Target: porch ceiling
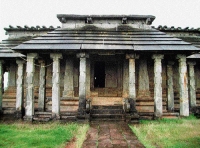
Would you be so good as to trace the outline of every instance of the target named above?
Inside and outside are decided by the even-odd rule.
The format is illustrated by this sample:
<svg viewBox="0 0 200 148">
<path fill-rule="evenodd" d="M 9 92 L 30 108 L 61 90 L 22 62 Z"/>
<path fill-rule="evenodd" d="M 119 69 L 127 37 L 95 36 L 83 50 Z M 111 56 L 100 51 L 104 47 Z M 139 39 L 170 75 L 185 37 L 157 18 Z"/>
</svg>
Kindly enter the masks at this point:
<svg viewBox="0 0 200 148">
<path fill-rule="evenodd" d="M 106 29 L 94 28 L 91 24 L 80 29 L 75 30 L 59 29 L 49 33 L 25 42 L 13 48 L 13 50 L 27 50 L 57 50 L 55 51 L 62 50 L 93 50 L 97 49 L 108 50 L 121 50 L 144 51 L 169 51 L 173 50 L 178 51 L 195 51 L 200 50 L 195 47 L 190 43 L 185 42 L 180 39 L 167 35 L 164 33 L 154 29 L 146 30 L 143 29 L 127 28 L 127 26 L 122 26 L 118 28 Z"/>
</svg>

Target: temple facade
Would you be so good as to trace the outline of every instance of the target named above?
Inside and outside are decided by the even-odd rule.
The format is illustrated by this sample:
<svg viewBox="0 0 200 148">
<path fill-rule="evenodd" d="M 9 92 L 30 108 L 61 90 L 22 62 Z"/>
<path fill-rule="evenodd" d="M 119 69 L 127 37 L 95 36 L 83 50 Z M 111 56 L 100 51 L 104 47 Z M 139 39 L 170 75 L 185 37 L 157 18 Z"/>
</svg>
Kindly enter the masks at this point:
<svg viewBox="0 0 200 148">
<path fill-rule="evenodd" d="M 56 16 L 62 24 L 62 28 L 44 27 L 19 27 L 15 28 L 11 26 L 5 29 L 9 35 L 9 39 L 1 41 L 0 60 L 0 110 L 3 115 L 10 115 L 17 118 L 31 121 L 36 120 L 48 121 L 53 119 L 64 120 L 108 120 L 122 120 L 134 122 L 140 119 L 151 119 L 169 117 L 189 116 L 191 109 L 200 106 L 200 83 L 199 79 L 200 69 L 198 57 L 200 41 L 200 29 L 187 30 L 162 27 L 155 28 L 150 25 L 156 17 L 149 15 L 69 15 L 60 14 Z M 8 84 L 8 88 L 4 90 L 3 83 L 3 73 L 9 72 Z"/>
</svg>

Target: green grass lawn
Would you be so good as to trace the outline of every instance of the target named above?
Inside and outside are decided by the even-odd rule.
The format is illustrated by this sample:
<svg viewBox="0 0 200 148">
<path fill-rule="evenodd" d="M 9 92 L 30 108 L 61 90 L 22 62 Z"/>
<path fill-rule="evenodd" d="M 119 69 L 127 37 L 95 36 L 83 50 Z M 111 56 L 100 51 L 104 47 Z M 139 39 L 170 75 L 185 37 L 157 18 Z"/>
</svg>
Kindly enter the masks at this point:
<svg viewBox="0 0 200 148">
<path fill-rule="evenodd" d="M 84 124 L 78 124 L 74 123 L 66 124 L 60 124 L 59 122 L 55 122 L 42 124 L 31 124 L 23 122 L 17 122 L 12 124 L 0 123 L 0 147 L 3 148 L 13 147 L 16 148 L 26 148 L 30 147 L 47 148 L 58 148 L 65 147 L 66 144 L 75 136 L 77 141 L 76 145 L 77 147 L 81 147 L 83 140 L 84 142 L 85 135 L 89 126 L 90 125 Z"/>
<path fill-rule="evenodd" d="M 164 119 L 152 121 L 144 121 L 146 120 L 141 121 L 141 124 L 137 125 L 130 125 L 130 126 L 133 131 L 138 137 L 138 138 L 145 146 L 147 148 L 161 147 L 162 148 L 200 148 L 200 119 L 196 119 L 196 117 L 192 116 L 191 116 L 187 118 L 177 119 Z"/>
</svg>

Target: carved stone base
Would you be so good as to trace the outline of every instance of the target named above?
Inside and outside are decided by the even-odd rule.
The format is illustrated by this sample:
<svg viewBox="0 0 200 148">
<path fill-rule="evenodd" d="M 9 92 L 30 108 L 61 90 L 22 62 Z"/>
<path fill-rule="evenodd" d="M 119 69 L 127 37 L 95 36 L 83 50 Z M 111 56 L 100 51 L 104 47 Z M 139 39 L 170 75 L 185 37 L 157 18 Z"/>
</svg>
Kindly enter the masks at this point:
<svg viewBox="0 0 200 148">
<path fill-rule="evenodd" d="M 52 113 L 52 120 L 60 120 L 61 118 L 59 114 Z"/>
<path fill-rule="evenodd" d="M 23 118 L 23 114 L 22 111 L 16 111 L 15 114 L 15 118 L 18 119 L 22 119 Z"/>
</svg>

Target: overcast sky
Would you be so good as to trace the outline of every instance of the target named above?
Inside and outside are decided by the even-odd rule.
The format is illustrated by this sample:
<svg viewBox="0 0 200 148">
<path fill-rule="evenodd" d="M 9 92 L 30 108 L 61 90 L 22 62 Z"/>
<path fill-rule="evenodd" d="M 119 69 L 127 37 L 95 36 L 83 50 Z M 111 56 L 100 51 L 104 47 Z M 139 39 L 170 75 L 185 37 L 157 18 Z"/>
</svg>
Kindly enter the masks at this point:
<svg viewBox="0 0 200 148">
<path fill-rule="evenodd" d="M 10 25 L 15 26 L 19 25 L 20 26 L 28 25 L 29 26 L 44 25 L 48 27 L 52 25 L 55 27 L 61 25 L 56 16 L 58 14 L 90 14 L 88 15 L 97 14 L 124 14 L 131 15 L 129 14 L 146 15 L 154 15 L 156 18 L 152 25 L 157 27 L 159 25 L 163 25 L 179 27 L 189 27 L 200 28 L 200 0 L 0 0 L 0 40 L 7 38 L 3 29 L 4 27 L 8 27 Z"/>
</svg>

